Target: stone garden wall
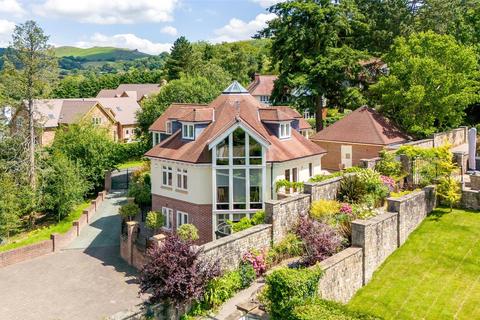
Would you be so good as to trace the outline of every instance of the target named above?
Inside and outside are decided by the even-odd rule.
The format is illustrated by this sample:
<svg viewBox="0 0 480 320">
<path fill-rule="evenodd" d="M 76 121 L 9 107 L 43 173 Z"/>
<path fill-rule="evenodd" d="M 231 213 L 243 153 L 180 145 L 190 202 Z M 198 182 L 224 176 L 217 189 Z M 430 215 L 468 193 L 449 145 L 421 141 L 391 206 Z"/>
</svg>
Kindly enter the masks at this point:
<svg viewBox="0 0 480 320">
<path fill-rule="evenodd" d="M 326 200 L 333 200 L 337 198 L 338 191 L 340 187 L 340 183 L 343 177 L 338 177 L 330 179 L 320 182 L 316 183 L 312 183 L 306 182 L 304 185 L 304 193 L 311 195 L 311 202 L 323 199 Z"/>
<path fill-rule="evenodd" d="M 480 210 L 480 190 L 465 189 L 463 190 L 462 191 L 462 195 L 461 204 L 462 208 L 476 210 Z"/>
</svg>

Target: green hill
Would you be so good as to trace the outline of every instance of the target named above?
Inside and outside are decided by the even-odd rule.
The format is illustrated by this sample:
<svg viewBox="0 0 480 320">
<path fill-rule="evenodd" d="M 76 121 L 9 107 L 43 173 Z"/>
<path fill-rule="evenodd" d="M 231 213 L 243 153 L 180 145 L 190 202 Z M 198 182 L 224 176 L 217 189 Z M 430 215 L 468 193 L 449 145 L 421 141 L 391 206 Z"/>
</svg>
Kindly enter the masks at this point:
<svg viewBox="0 0 480 320">
<path fill-rule="evenodd" d="M 81 48 L 74 47 L 68 46 L 64 46 L 55 48 L 55 53 L 57 57 L 61 58 L 66 57 L 70 57 L 81 58 L 82 61 L 105 61 L 134 60 L 136 59 L 150 56 L 150 55 L 140 52 L 137 50 L 133 50 L 111 47 L 103 47 Z"/>
</svg>

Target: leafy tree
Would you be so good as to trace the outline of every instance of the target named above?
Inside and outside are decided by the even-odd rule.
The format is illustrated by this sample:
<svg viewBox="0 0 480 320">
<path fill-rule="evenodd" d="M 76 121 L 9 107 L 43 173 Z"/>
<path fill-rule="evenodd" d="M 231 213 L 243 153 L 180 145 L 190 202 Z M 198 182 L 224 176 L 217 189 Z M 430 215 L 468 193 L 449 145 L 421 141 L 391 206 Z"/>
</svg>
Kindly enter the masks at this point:
<svg viewBox="0 0 480 320">
<path fill-rule="evenodd" d="M 146 263 L 140 273 L 140 293 L 150 293 L 149 303 L 156 303 L 166 301 L 178 306 L 201 298 L 209 281 L 220 274 L 218 262 L 212 262 L 204 260 L 201 255 L 201 250 L 192 248 L 193 242 L 181 240 L 177 235 L 172 234 L 167 236 L 161 246 L 150 249 L 147 253 L 148 258 Z"/>
<path fill-rule="evenodd" d="M 0 198 L 0 241 L 2 237 L 8 237 L 14 232 L 18 230 L 21 224 L 20 217 L 21 210 L 20 209 L 20 204 L 18 200 L 18 190 L 12 177 L 8 174 L 4 173 L 0 173 L 0 192 L 2 195 Z"/>
<path fill-rule="evenodd" d="M 437 187 L 437 192 L 439 197 L 442 204 L 447 205 L 450 209 L 450 213 L 454 206 L 460 202 L 461 198 L 461 189 L 459 183 L 453 177 L 449 176 L 447 177 L 441 177 L 438 182 Z"/>
<path fill-rule="evenodd" d="M 134 203 L 128 203 L 124 205 L 119 209 L 119 213 L 121 217 L 130 221 L 138 214 L 140 213 L 140 209 L 138 205 Z"/>
<path fill-rule="evenodd" d="M 158 229 L 164 225 L 164 218 L 162 214 L 160 212 L 156 211 L 149 211 L 146 216 L 146 219 L 145 224 L 149 229 L 154 230 Z"/>
<path fill-rule="evenodd" d="M 425 137 L 435 132 L 442 131 L 461 125 L 464 119 L 465 109 L 471 104 L 479 101 L 478 64 L 474 49 L 458 44 L 452 36 L 440 35 L 431 32 L 414 34 L 408 39 L 401 37 L 396 40 L 391 52 L 384 57 L 390 68 L 390 74 L 380 79 L 378 83 L 370 87 L 374 100 L 379 105 L 382 112 L 397 123 L 402 129 L 411 134 L 420 137 Z"/>
<path fill-rule="evenodd" d="M 359 67 L 359 60 L 365 58 L 365 54 L 355 49 L 356 37 L 366 26 L 363 15 L 359 12 L 354 2 L 350 0 L 346 0 L 336 4 L 329 0 L 312 0 L 302 1 L 298 0 L 279 3 L 268 9 L 278 17 L 268 22 L 268 26 L 260 32 L 259 36 L 272 38 L 271 55 L 273 64 L 278 65 L 279 77 L 275 84 L 273 99 L 277 102 L 285 97 L 285 88 L 290 88 L 293 99 L 305 99 L 314 100 L 317 117 L 316 126 L 319 131 L 323 126 L 322 111 L 323 106 L 322 97 L 326 97 L 331 105 L 338 104 L 344 94 L 345 88 L 354 84 Z"/>
<path fill-rule="evenodd" d="M 172 80 L 180 78 L 181 72 L 186 72 L 192 65 L 193 48 L 191 44 L 183 35 L 175 41 L 171 51 L 170 57 L 167 59 L 165 67 L 166 67 L 168 78 Z"/>
<path fill-rule="evenodd" d="M 29 152 L 28 157 L 29 161 L 28 172 L 31 186 L 35 186 L 35 132 L 33 100 L 45 96 L 48 92 L 50 83 L 56 77 L 57 63 L 52 46 L 48 45 L 49 36 L 45 35 L 42 29 L 35 21 L 30 20 L 22 24 L 16 26 L 12 36 L 12 41 L 4 57 L 4 63 L 2 75 L 2 80 L 5 90 L 3 94 L 9 102 L 22 108 L 24 107 L 28 118 L 28 146 Z"/>
<path fill-rule="evenodd" d="M 84 196 L 89 188 L 88 184 L 82 176 L 80 167 L 68 159 L 67 156 L 59 152 L 56 152 L 48 157 L 44 162 L 41 167 L 39 178 L 39 191 L 41 195 L 40 206 L 44 212 L 56 215 L 58 222 L 69 214 L 76 204 L 82 201 Z"/>
<path fill-rule="evenodd" d="M 82 123 L 69 125 L 68 128 L 62 128 L 62 130 L 57 130 L 55 139 L 51 147 L 54 153 L 59 152 L 65 155 L 73 162 L 78 163 L 85 178 L 90 184 L 91 189 L 88 191 L 93 191 L 102 188 L 104 183 L 105 171 L 111 169 L 115 166 L 117 153 L 115 152 L 116 144 L 108 133 L 106 129 L 95 126 L 88 122 L 80 122 Z"/>
<path fill-rule="evenodd" d="M 174 80 L 165 85 L 157 95 L 144 100 L 142 104 L 142 110 L 137 114 L 137 118 L 139 125 L 140 132 L 145 140 L 150 141 L 150 136 L 148 132 L 149 127 L 173 102 L 184 103 L 209 103 L 220 94 L 227 85 L 221 85 L 222 81 L 215 80 L 212 74 L 212 78 L 198 77 L 184 77 L 180 79 Z"/>
</svg>

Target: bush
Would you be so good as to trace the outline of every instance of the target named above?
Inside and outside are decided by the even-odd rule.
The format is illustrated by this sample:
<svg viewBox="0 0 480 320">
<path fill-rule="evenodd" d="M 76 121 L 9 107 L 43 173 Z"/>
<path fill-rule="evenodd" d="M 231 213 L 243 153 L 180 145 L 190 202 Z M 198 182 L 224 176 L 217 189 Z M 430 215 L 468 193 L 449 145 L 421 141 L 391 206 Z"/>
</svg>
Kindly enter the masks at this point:
<svg viewBox="0 0 480 320">
<path fill-rule="evenodd" d="M 337 177 L 343 176 L 341 175 L 344 174 L 340 171 L 329 174 L 321 175 L 316 175 L 310 178 L 309 181 L 314 183 L 317 182 L 317 183 L 320 182 Z"/>
<path fill-rule="evenodd" d="M 250 286 L 252 282 L 256 279 L 256 272 L 252 264 L 250 263 L 241 263 L 239 269 L 240 276 L 241 278 L 242 288 L 246 288 Z"/>
<path fill-rule="evenodd" d="M 296 235 L 292 233 L 288 233 L 285 238 L 271 248 L 268 253 L 268 259 L 269 265 L 275 265 L 283 260 L 295 257 L 303 256 L 304 252 L 304 248 L 302 240 Z"/>
<path fill-rule="evenodd" d="M 400 198 L 411 193 L 415 191 L 419 190 L 421 189 L 417 189 L 413 190 L 405 190 L 397 192 L 391 192 L 389 196 L 389 197 L 394 198 Z"/>
<path fill-rule="evenodd" d="M 139 170 L 133 172 L 131 182 L 129 185 L 128 196 L 133 198 L 136 203 L 141 206 L 151 206 L 151 184 L 150 167 L 148 163 Z"/>
<path fill-rule="evenodd" d="M 191 241 L 184 241 L 174 234 L 170 234 L 166 238 L 162 246 L 152 248 L 147 251 L 147 262 L 141 270 L 139 278 L 140 284 L 140 292 L 150 294 L 149 303 L 158 303 L 162 301 L 166 301 L 178 306 L 201 298 L 202 297 L 209 282 L 220 274 L 220 270 L 218 261 L 212 262 L 207 261 L 202 258 L 202 251 L 194 249 Z"/>
<path fill-rule="evenodd" d="M 449 207 L 451 212 L 456 203 L 457 205 L 461 198 L 461 191 L 459 183 L 452 177 L 443 177 L 439 179 L 437 186 L 437 193 L 440 200 L 440 203 Z"/>
<path fill-rule="evenodd" d="M 247 287 L 251 284 L 249 272 L 251 274 L 253 268 L 248 269 L 248 265 L 243 271 L 239 269 L 225 273 L 223 276 L 212 279 L 207 285 L 202 299 L 200 304 L 202 310 L 208 310 L 219 306 L 235 295 L 235 293 Z M 199 309 L 196 313 L 202 313 Z M 253 276 L 255 273 L 253 270 Z"/>
<path fill-rule="evenodd" d="M 304 257 L 304 263 L 307 265 L 313 265 L 317 262 L 321 261 L 341 250 L 342 239 L 335 229 L 328 225 L 306 217 L 302 217 L 299 222 L 296 228 L 296 233 L 303 242 L 306 254 Z"/>
<path fill-rule="evenodd" d="M 337 320 L 370 320 L 381 319 L 374 316 L 349 310 L 346 306 L 336 302 L 323 300 L 318 298 L 308 300 L 305 304 L 296 306 L 293 311 L 292 314 L 293 319 L 298 320 L 316 320 L 320 319 Z"/>
<path fill-rule="evenodd" d="M 347 175 L 340 181 L 340 187 L 338 193 L 338 197 L 340 201 L 354 203 L 360 202 L 366 193 L 365 185 L 361 182 L 359 177 L 355 175 Z"/>
<path fill-rule="evenodd" d="M 151 211 L 147 213 L 145 224 L 149 229 L 154 230 L 161 228 L 164 224 L 164 219 L 163 215 L 159 212 L 155 211 Z"/>
<path fill-rule="evenodd" d="M 251 264 L 256 273 L 257 277 L 262 275 L 266 272 L 267 268 L 267 266 L 266 251 L 263 251 L 251 250 L 244 254 L 242 258 L 243 263 L 246 263 Z"/>
<path fill-rule="evenodd" d="M 314 201 L 311 206 L 310 213 L 310 217 L 319 221 L 326 221 L 339 212 L 341 205 L 338 201 L 334 200 L 325 200 L 321 199 L 323 200 Z"/>
<path fill-rule="evenodd" d="M 140 209 L 137 204 L 131 203 L 127 203 L 120 208 L 119 213 L 121 217 L 125 219 L 130 221 L 133 218 L 139 213 L 140 213 Z"/>
<path fill-rule="evenodd" d="M 265 223 L 265 211 L 263 210 L 259 210 L 251 217 L 253 218 L 244 217 L 237 222 L 233 222 L 229 221 L 228 222 L 231 228 L 232 232 L 237 232 L 248 229 L 249 228 L 256 225 Z"/>
<path fill-rule="evenodd" d="M 395 153 L 386 151 L 387 150 L 382 150 L 380 153 L 381 160 L 375 165 L 375 170 L 381 174 L 387 176 L 392 177 L 397 181 L 406 175 L 403 171 L 401 162 L 396 160 Z"/>
<path fill-rule="evenodd" d="M 193 224 L 183 224 L 177 229 L 177 233 L 179 237 L 183 240 L 188 241 L 195 241 L 199 239 L 198 230 Z"/>
<path fill-rule="evenodd" d="M 317 294 L 318 282 L 322 274 L 320 267 L 304 269 L 291 269 L 284 267 L 274 271 L 266 277 L 266 286 L 262 295 L 268 312 L 272 320 L 280 319 L 283 320 L 291 320 L 295 319 L 293 313 L 295 306 L 304 304 L 309 299 L 314 298 Z"/>
<path fill-rule="evenodd" d="M 115 159 L 117 164 L 123 163 L 131 160 L 138 159 L 142 158 L 144 154 L 148 151 L 150 146 L 145 142 L 132 142 L 130 143 L 117 143 L 115 149 Z"/>
</svg>

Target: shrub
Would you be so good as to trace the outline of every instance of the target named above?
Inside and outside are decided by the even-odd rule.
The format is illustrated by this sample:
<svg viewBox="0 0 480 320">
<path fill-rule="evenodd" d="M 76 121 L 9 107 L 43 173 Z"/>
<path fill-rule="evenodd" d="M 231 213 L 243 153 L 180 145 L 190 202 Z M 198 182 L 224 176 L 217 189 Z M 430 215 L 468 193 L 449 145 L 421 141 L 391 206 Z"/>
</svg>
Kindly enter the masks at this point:
<svg viewBox="0 0 480 320">
<path fill-rule="evenodd" d="M 358 176 L 354 175 L 345 175 L 340 184 L 338 195 L 340 201 L 354 203 L 359 202 L 363 198 L 366 193 L 365 185 L 361 182 Z"/>
<path fill-rule="evenodd" d="M 265 211 L 263 210 L 259 210 L 252 216 L 251 220 L 253 225 L 257 225 L 265 223 Z"/>
<path fill-rule="evenodd" d="M 145 224 L 149 229 L 154 230 L 158 229 L 164 225 L 164 219 L 163 215 L 159 212 L 155 211 L 151 211 L 147 213 L 146 220 Z"/>
<path fill-rule="evenodd" d="M 185 241 L 195 241 L 199 239 L 198 230 L 193 224 L 183 224 L 177 229 L 177 233 L 180 238 Z"/>
<path fill-rule="evenodd" d="M 120 216 L 125 219 L 130 221 L 133 218 L 140 212 L 140 209 L 137 204 L 133 203 L 127 203 L 120 208 L 119 211 Z"/>
<path fill-rule="evenodd" d="M 394 179 L 388 176 L 381 175 L 380 178 L 382 182 L 389 190 L 391 192 L 395 190 L 395 186 L 396 184 Z"/>
<path fill-rule="evenodd" d="M 391 192 L 389 196 L 389 197 L 394 198 L 400 198 L 413 192 L 418 190 L 420 189 L 416 189 L 414 190 L 405 190 L 397 192 Z"/>
<path fill-rule="evenodd" d="M 296 233 L 303 242 L 306 254 L 304 257 L 304 263 L 307 265 L 313 265 L 317 262 L 321 261 L 339 251 L 342 243 L 342 239 L 334 228 L 328 225 L 306 217 L 302 217 L 299 222 L 296 228 Z"/>
<path fill-rule="evenodd" d="M 152 248 L 147 251 L 147 262 L 141 270 L 139 278 L 140 284 L 140 293 L 150 293 L 149 303 L 157 303 L 163 301 L 167 301 L 176 306 L 199 299 L 203 296 L 206 286 L 212 279 L 220 274 L 218 261 L 210 262 L 202 259 L 202 251 L 192 248 L 192 241 L 184 241 L 174 234 L 170 234 L 166 238 L 162 246 Z"/>
<path fill-rule="evenodd" d="M 440 203 L 449 207 L 451 212 L 454 206 L 460 201 L 461 197 L 461 192 L 459 184 L 453 177 L 443 177 L 439 179 L 437 186 L 437 193 L 440 200 Z"/>
<path fill-rule="evenodd" d="M 151 178 L 149 172 L 143 172 L 133 176 L 132 181 L 129 185 L 128 196 L 133 197 L 135 202 L 140 205 L 146 206 L 147 205 L 151 205 Z"/>
<path fill-rule="evenodd" d="M 241 278 L 242 288 L 246 288 L 249 287 L 251 283 L 255 280 L 256 276 L 256 272 L 252 264 L 250 263 L 241 263 L 239 269 L 240 276 Z"/>
<path fill-rule="evenodd" d="M 337 320 L 369 320 L 382 319 L 371 315 L 349 310 L 346 306 L 336 302 L 323 300 L 318 298 L 310 299 L 304 304 L 294 307 L 292 315 L 295 320 L 316 320 L 320 319 Z"/>
<path fill-rule="evenodd" d="M 380 153 L 381 160 L 375 165 L 375 170 L 381 174 L 387 176 L 392 177 L 396 180 L 402 179 L 401 178 L 406 175 L 403 171 L 401 162 L 396 160 L 395 153 L 386 151 L 387 150 L 382 150 Z"/>
<path fill-rule="evenodd" d="M 238 232 L 249 228 L 256 225 L 261 224 L 265 222 L 265 211 L 263 210 L 259 210 L 251 217 L 253 218 L 244 217 L 237 222 L 233 222 L 229 221 L 228 222 L 230 225 L 232 232 Z"/>
<path fill-rule="evenodd" d="M 310 182 L 320 182 L 337 177 L 342 176 L 343 173 L 340 171 L 329 174 L 321 175 L 316 175 L 310 178 L 309 181 Z"/>
<path fill-rule="evenodd" d="M 302 240 L 298 236 L 293 233 L 288 233 L 285 238 L 271 248 L 268 253 L 268 259 L 269 265 L 274 265 L 278 263 L 283 260 L 291 258 L 300 256 L 304 254 L 304 248 Z"/>
<path fill-rule="evenodd" d="M 274 271 L 266 277 L 266 286 L 262 296 L 264 300 L 269 314 L 273 320 L 279 319 L 284 320 L 291 320 L 296 319 L 292 313 L 296 306 L 304 304 L 307 300 L 312 298 L 317 295 L 318 282 L 321 276 L 322 272 L 319 267 L 304 269 L 290 269 L 285 267 Z"/>
<path fill-rule="evenodd" d="M 317 200 L 319 201 L 314 201 L 311 206 L 310 212 L 310 216 L 314 219 L 318 220 L 319 221 L 324 221 L 329 219 L 333 216 L 338 213 L 341 207 L 341 205 L 338 201 L 334 200 Z"/>
<path fill-rule="evenodd" d="M 256 273 L 257 277 L 262 275 L 266 272 L 267 268 L 267 266 L 266 251 L 263 251 L 251 250 L 249 251 L 243 255 L 242 259 L 244 263 L 248 263 L 251 264 Z"/>
<path fill-rule="evenodd" d="M 275 192 L 279 192 L 279 190 L 283 187 L 286 189 L 294 189 L 298 192 L 302 192 L 304 185 L 304 183 L 302 182 L 295 182 L 284 179 L 280 179 L 275 182 Z"/>
<path fill-rule="evenodd" d="M 131 160 L 138 159 L 142 158 L 144 154 L 148 151 L 151 146 L 144 142 L 132 142 L 130 143 L 117 143 L 115 149 L 116 163 L 123 163 Z"/>
</svg>

